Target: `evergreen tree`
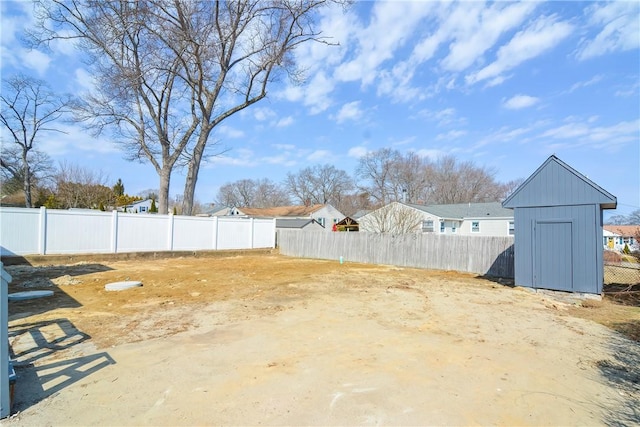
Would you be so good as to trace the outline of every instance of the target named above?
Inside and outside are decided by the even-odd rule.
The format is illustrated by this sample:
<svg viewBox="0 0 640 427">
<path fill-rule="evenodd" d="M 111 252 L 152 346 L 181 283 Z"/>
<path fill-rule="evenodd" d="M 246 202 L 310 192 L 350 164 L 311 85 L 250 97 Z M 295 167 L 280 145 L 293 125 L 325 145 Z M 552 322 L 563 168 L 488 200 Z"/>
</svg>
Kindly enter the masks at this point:
<svg viewBox="0 0 640 427">
<path fill-rule="evenodd" d="M 150 206 L 149 212 L 152 213 L 157 213 L 158 211 L 155 201 L 155 199 L 152 199 L 151 208 Z"/>
</svg>

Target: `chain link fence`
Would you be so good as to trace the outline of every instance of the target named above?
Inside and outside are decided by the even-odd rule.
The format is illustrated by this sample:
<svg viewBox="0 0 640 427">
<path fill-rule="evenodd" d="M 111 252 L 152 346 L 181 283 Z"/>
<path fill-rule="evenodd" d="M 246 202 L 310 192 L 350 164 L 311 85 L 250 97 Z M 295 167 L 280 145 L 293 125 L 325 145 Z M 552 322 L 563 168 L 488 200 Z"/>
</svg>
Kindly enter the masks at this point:
<svg viewBox="0 0 640 427">
<path fill-rule="evenodd" d="M 612 251 L 604 251 L 604 294 L 617 301 L 624 304 L 640 306 L 640 256 L 620 254 Z"/>
</svg>

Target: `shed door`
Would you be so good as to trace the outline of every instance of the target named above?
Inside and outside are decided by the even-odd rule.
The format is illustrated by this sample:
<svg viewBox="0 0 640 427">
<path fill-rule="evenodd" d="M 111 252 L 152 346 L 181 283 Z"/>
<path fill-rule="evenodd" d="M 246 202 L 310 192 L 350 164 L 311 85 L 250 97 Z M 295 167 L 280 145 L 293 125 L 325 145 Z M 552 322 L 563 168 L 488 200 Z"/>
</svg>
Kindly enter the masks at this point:
<svg viewBox="0 0 640 427">
<path fill-rule="evenodd" d="M 534 260 L 534 287 L 539 288 L 568 291 L 573 291 L 573 279 L 572 275 L 573 265 L 572 242 L 572 225 L 571 221 L 540 221 L 535 223 Z"/>
</svg>

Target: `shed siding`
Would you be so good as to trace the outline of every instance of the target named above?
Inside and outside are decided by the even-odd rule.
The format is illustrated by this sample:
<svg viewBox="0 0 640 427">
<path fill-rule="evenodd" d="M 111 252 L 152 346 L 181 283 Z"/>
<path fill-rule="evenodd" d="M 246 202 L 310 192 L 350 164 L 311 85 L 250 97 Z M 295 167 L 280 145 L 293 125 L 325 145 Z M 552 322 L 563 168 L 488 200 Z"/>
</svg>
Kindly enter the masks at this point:
<svg viewBox="0 0 640 427">
<path fill-rule="evenodd" d="M 531 287 L 536 287 L 536 282 L 534 278 L 535 246 L 535 228 L 536 222 L 554 220 L 571 220 L 572 247 L 571 256 L 572 270 L 573 283 L 565 286 L 570 286 L 574 292 L 600 293 L 602 288 L 602 252 L 601 248 L 602 236 L 602 215 L 598 205 L 573 205 L 549 207 L 520 207 L 515 209 L 515 227 L 516 231 L 515 250 L 515 276 L 516 284 Z"/>
<path fill-rule="evenodd" d="M 586 205 L 610 203 L 612 200 L 609 196 L 593 186 L 588 184 L 584 179 L 556 162 L 552 161 L 546 163 L 544 167 L 537 172 L 526 185 L 526 191 L 517 191 L 503 206 L 508 207 L 558 206 L 563 205 Z"/>
</svg>

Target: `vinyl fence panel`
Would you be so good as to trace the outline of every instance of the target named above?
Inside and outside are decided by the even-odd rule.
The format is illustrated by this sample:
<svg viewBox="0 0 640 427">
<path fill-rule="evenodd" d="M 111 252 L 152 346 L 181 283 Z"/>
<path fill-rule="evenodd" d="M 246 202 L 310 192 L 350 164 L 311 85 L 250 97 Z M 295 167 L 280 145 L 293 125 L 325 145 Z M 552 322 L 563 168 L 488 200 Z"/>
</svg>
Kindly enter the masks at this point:
<svg viewBox="0 0 640 427">
<path fill-rule="evenodd" d="M 14 208 L 1 208 L 0 213 L 0 244 L 2 256 L 7 256 L 32 253 L 33 254 L 39 253 L 40 209 Z"/>
<path fill-rule="evenodd" d="M 37 254 L 66 254 L 165 251 L 266 248 L 275 247 L 275 221 L 242 218 L 192 217 L 79 210 L 78 211 L 16 208 L 0 208 L 0 245 L 3 256 L 11 256 Z"/>
<path fill-rule="evenodd" d="M 302 232 L 295 230 L 278 230 L 278 244 L 281 254 L 300 257 L 337 260 L 341 257 L 347 261 L 457 271 L 489 275 L 499 277 L 513 277 L 513 237 L 466 236 L 458 235 L 420 234 L 416 233 L 396 235 L 363 232 L 351 233 L 343 232 L 329 233 L 312 231 Z"/>
<path fill-rule="evenodd" d="M 111 214 L 103 212 L 68 211 L 62 210 L 49 210 L 46 220 L 46 244 L 47 252 L 60 254 L 81 253 L 109 253 L 111 237 L 110 227 L 111 223 Z"/>
<path fill-rule="evenodd" d="M 174 223 L 173 228 L 173 249 L 178 251 L 185 250 L 210 249 L 215 249 L 215 240 L 216 223 L 209 218 L 189 217 L 183 217 L 173 216 Z"/>
</svg>

